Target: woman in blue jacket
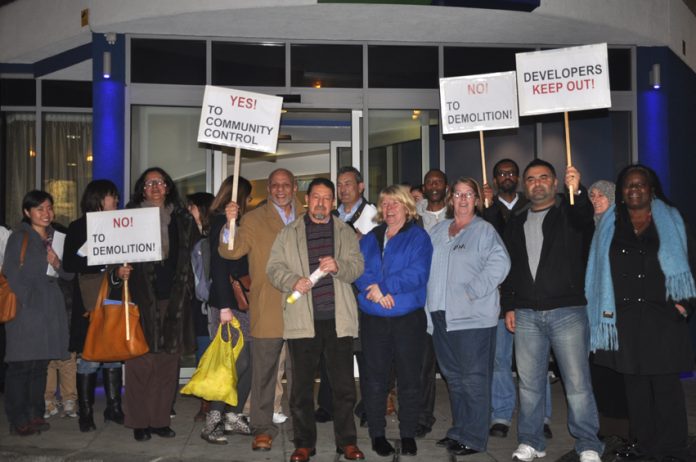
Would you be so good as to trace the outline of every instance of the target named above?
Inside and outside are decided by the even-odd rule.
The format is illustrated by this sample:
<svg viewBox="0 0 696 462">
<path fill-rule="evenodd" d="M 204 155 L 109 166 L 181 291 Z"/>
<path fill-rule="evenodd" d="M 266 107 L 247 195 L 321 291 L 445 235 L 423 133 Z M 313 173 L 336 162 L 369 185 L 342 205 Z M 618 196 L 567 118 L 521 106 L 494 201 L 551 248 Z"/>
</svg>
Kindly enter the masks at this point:
<svg viewBox="0 0 696 462">
<path fill-rule="evenodd" d="M 365 261 L 365 272 L 355 283 L 359 290 L 358 303 L 361 311 L 360 324 L 360 335 L 365 364 L 362 386 L 363 396 L 373 450 L 380 456 L 387 456 L 394 453 L 394 448 L 385 438 L 385 416 L 390 370 L 394 365 L 398 384 L 401 455 L 416 455 L 417 447 L 414 439 L 419 411 L 420 375 L 426 331 L 426 318 L 424 310 L 427 283 L 432 255 L 432 246 L 428 234 L 416 224 L 417 214 L 414 202 L 408 191 L 394 184 L 381 191 L 378 202 L 378 218 L 382 222 L 361 240 L 360 245 Z"/>
</svg>

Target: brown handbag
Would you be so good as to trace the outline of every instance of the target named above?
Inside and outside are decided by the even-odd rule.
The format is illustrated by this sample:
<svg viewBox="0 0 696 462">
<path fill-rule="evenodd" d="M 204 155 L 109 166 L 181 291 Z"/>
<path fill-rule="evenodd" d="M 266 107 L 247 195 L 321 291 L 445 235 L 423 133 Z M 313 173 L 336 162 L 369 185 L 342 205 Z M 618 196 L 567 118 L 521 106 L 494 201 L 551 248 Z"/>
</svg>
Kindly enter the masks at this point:
<svg viewBox="0 0 696 462">
<path fill-rule="evenodd" d="M 10 287 L 7 279 L 4 273 L 0 272 L 0 323 L 5 323 L 12 320 L 16 317 L 17 300 L 15 294 Z M 28 233 L 24 232 L 24 233 L 20 255 L 19 267 L 23 267 L 29 237 Z"/>
<path fill-rule="evenodd" d="M 140 322 L 140 314 L 137 306 L 129 302 L 130 296 L 127 281 L 124 281 L 123 294 L 123 301 L 119 304 L 111 304 L 105 303 L 109 287 L 108 280 L 108 273 L 105 273 L 94 309 L 89 313 L 90 321 L 81 358 L 89 361 L 100 362 L 108 362 L 123 361 L 143 355 L 150 351 Z M 128 316 L 126 316 L 125 306 L 128 306 Z"/>
<path fill-rule="evenodd" d="M 237 278 L 230 276 L 230 280 L 235 298 L 237 302 L 237 306 L 240 311 L 248 311 L 249 307 L 248 293 L 251 284 L 251 280 L 249 275 L 245 275 Z"/>
</svg>

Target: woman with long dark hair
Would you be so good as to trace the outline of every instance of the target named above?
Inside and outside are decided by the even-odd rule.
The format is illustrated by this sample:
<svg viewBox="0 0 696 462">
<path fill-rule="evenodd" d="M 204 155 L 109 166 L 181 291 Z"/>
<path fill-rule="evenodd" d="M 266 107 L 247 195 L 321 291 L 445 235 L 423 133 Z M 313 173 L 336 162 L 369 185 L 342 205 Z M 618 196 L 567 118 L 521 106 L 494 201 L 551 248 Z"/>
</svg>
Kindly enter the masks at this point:
<svg viewBox="0 0 696 462">
<path fill-rule="evenodd" d="M 665 197 L 655 172 L 643 165 L 631 165 L 622 170 L 617 179 L 616 202 L 601 220 L 593 238 L 587 270 L 586 291 L 591 332 L 591 348 L 595 352 L 595 362 L 623 374 L 628 407 L 630 434 L 634 441 L 617 453 L 621 461 L 654 458 L 663 461 L 691 460 L 687 447 L 687 420 L 684 394 L 678 374 L 693 369 L 693 354 L 689 338 L 687 318 L 696 308 L 696 287 L 693 276 L 696 263 L 694 244 L 679 213 Z"/>
</svg>

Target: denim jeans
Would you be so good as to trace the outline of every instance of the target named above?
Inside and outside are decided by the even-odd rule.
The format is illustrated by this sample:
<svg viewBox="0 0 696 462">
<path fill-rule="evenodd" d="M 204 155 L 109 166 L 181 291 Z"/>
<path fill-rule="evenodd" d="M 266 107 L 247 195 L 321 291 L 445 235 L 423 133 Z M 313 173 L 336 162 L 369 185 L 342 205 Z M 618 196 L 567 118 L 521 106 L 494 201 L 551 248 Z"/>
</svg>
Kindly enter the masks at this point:
<svg viewBox="0 0 696 462">
<path fill-rule="evenodd" d="M 576 439 L 575 450 L 579 453 L 585 450 L 593 450 L 601 454 L 604 448 L 597 436 L 599 429 L 598 414 L 591 383 L 589 368 L 589 330 L 586 310 L 584 306 L 558 308 L 546 311 L 537 311 L 529 309 L 515 309 L 516 325 L 514 340 L 519 381 L 520 405 L 518 424 L 518 441 L 541 451 L 547 447 L 543 434 L 544 410 L 544 392 L 547 375 L 550 347 L 554 352 L 564 385 L 568 406 L 568 426 L 570 434 Z"/>
<path fill-rule="evenodd" d="M 491 420 L 491 424 L 501 423 L 510 426 L 516 403 L 517 394 L 516 385 L 512 374 L 513 334 L 505 328 L 505 323 L 502 319 L 498 321 L 496 336 L 495 358 L 492 387 Z M 547 377 L 545 405 L 545 423 L 550 423 L 552 412 L 552 398 L 550 386 L 550 382 Z"/>
<path fill-rule="evenodd" d="M 122 367 L 123 362 L 108 362 L 104 363 L 89 361 L 85 360 L 81 358 L 77 358 L 77 374 L 85 374 L 96 373 L 100 368 L 105 369 L 113 369 Z"/>
<path fill-rule="evenodd" d="M 446 436 L 478 451 L 485 452 L 487 445 L 490 413 L 491 390 L 496 334 L 496 327 L 447 331 L 444 310 L 431 313 L 434 328 L 433 340 L 439 366 L 447 381 L 453 423 Z"/>
</svg>

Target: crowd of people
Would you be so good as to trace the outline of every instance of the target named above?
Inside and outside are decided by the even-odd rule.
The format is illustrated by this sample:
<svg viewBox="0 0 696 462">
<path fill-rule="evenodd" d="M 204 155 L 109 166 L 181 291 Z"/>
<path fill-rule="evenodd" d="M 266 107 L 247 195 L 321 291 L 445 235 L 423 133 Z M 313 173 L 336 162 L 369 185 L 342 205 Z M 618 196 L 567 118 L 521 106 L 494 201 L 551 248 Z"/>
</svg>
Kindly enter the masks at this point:
<svg viewBox="0 0 696 462">
<path fill-rule="evenodd" d="M 350 166 L 339 169 L 336 185 L 323 177 L 310 182 L 302 205 L 293 173 L 280 167 L 268 176 L 266 202 L 249 211 L 253 184 L 240 176 L 237 197 L 232 201 L 233 177 L 226 178 L 217 194 L 197 193 L 182 198 L 168 172 L 156 167 L 145 170 L 136 181 L 127 208 L 159 208 L 162 261 L 90 267 L 80 250 L 86 239 L 86 213 L 118 209 L 120 193 L 110 180 L 94 180 L 86 187 L 80 204 L 83 215 L 65 228 L 54 222 L 53 199 L 46 191 L 29 191 L 22 202 L 22 223 L 10 233 L 2 229 L 3 271 L 18 299 L 17 316 L 5 324 L 5 407 L 12 435 L 26 436 L 50 430 L 49 418 L 59 413 L 76 418 L 80 432 L 96 430 L 93 407 L 97 373 L 101 369 L 107 399 L 104 418 L 132 429 L 135 441 L 176 437 L 170 425 L 177 390 L 181 355 L 201 356 L 220 326 L 238 320 L 245 343 L 236 360 L 238 404 L 200 400 L 201 438 L 212 444 L 226 444 L 229 434 L 250 435 L 253 451 L 271 451 L 281 423 L 277 389 L 284 363 L 295 448 L 290 462 L 307 462 L 316 452 L 318 422 L 333 421 L 336 451 L 349 461 L 366 458 L 357 443 L 356 418 L 367 428 L 374 453 L 386 457 L 396 453 L 384 430 L 394 388 L 397 396 L 401 456 L 417 455 L 417 439 L 433 430 L 436 370 L 447 381 L 452 425 L 437 443 L 455 457 L 486 452 L 489 437 L 507 438 L 516 406 L 518 445 L 512 459 L 525 462 L 544 457 L 551 430 L 550 363 L 557 368 L 568 405 L 568 425 L 580 462 L 599 462 L 604 451 L 603 438 L 613 434 L 626 440 L 616 454 L 617 460 L 693 461 L 689 452 L 685 398 L 678 374 L 693 370 L 694 358 L 687 323 L 696 306 L 696 256 L 692 235 L 651 169 L 637 164 L 625 167 L 614 183 L 602 179 L 586 189 L 576 168 L 570 165 L 560 177 L 549 162 L 535 159 L 521 171 L 512 159 L 496 162 L 491 186 L 463 176 L 450 183 L 444 171 L 428 170 L 421 186 L 390 185 L 377 198 L 374 228 L 364 234 L 354 226 L 368 204 L 360 171 Z M 108 283 L 109 298 L 120 299 L 127 281 L 150 352 L 124 362 L 96 363 L 81 358 L 88 324 L 84 314 L 94 308 L 100 286 Z M 248 312 L 231 285 L 249 277 Z M 51 246 L 56 230 L 66 234 L 62 260 Z M 353 356 L 359 366 L 359 403 L 353 371 Z M 323 379 L 316 406 L 313 385 L 318 374 Z M 121 398 L 123 372 L 129 379 Z"/>
</svg>

